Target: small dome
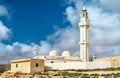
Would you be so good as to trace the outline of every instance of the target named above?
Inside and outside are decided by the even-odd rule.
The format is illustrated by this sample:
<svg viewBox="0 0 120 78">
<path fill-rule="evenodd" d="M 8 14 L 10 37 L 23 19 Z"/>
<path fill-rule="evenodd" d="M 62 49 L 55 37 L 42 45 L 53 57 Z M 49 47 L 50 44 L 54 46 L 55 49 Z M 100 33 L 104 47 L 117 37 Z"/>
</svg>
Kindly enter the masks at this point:
<svg viewBox="0 0 120 78">
<path fill-rule="evenodd" d="M 62 56 L 67 56 L 67 57 L 71 56 L 69 51 L 63 51 L 62 54 Z"/>
<path fill-rule="evenodd" d="M 58 52 L 54 50 L 52 50 L 51 52 L 50 50 L 49 56 L 58 56 Z"/>
</svg>

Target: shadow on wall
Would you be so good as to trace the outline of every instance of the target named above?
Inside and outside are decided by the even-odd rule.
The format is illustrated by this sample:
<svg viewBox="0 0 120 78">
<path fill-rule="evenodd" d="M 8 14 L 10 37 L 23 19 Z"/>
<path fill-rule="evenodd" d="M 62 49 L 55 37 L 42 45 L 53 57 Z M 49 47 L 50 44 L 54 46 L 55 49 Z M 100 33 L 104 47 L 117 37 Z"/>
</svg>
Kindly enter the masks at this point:
<svg viewBox="0 0 120 78">
<path fill-rule="evenodd" d="M 46 71 L 49 70 L 52 70 L 52 67 L 47 66 L 46 65 L 44 70 Z"/>
</svg>

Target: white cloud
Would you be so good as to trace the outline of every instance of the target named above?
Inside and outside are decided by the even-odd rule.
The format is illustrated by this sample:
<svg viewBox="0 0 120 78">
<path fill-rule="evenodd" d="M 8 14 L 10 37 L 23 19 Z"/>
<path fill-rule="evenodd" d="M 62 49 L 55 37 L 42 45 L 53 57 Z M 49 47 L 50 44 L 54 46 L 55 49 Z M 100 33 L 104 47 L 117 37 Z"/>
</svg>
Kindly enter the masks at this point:
<svg viewBox="0 0 120 78">
<path fill-rule="evenodd" d="M 103 8 L 97 5 L 89 4 L 87 7 L 87 8 L 89 15 L 90 29 L 89 33 L 90 47 L 89 46 L 90 51 L 90 55 L 101 53 L 101 56 L 103 56 L 102 53 L 106 52 L 105 56 L 110 55 L 118 55 L 119 53 L 119 49 L 115 46 L 119 47 L 120 39 L 119 35 L 120 31 L 120 25 L 119 21 L 120 17 L 120 14 L 112 12 L 110 12 L 106 11 L 106 8 Z M 53 45 L 52 49 L 58 49 L 60 52 L 64 50 L 68 50 L 72 52 L 73 55 L 78 55 L 79 51 L 79 29 L 78 25 L 80 13 L 81 8 L 83 4 L 82 5 L 81 0 L 70 0 L 68 3 L 70 6 L 67 7 L 65 12 L 67 20 L 71 23 L 71 26 L 67 26 L 69 27 L 63 29 L 59 29 L 58 31 L 53 34 L 49 36 L 48 37 L 48 41 L 50 41 L 54 44 Z M 111 52 L 113 51 L 114 48 L 115 53 Z M 94 0 L 93 3 L 96 3 L 96 1 Z M 72 6 L 70 4 L 74 4 L 74 6 Z M 111 49 L 112 47 L 112 51 Z"/>
<path fill-rule="evenodd" d="M 120 46 L 119 43 L 120 43 L 120 39 L 119 35 L 120 31 L 118 30 L 120 30 L 119 25 L 120 27 L 119 18 L 120 20 L 119 15 L 119 14 L 114 13 L 110 13 L 106 11 L 104 11 L 104 8 L 99 8 L 94 6 L 90 7 L 92 6 L 88 6 L 89 17 L 91 25 L 90 30 L 91 32 L 89 33 L 91 33 L 89 37 L 90 37 L 90 41 L 91 43 L 89 44 L 93 44 L 90 46 L 96 46 L 91 48 L 91 52 L 93 51 L 97 52 L 95 53 L 102 51 L 100 52 L 104 52 L 106 51 L 111 52 L 111 56 L 112 54 L 112 52 L 114 56 L 115 54 L 111 51 L 113 50 L 109 50 L 111 47 L 114 48 L 114 46 Z M 116 56 L 118 54 L 117 52 Z M 102 47 L 103 46 L 105 47 Z"/>
<path fill-rule="evenodd" d="M 93 40 L 95 41 L 91 41 L 97 44 L 105 46 L 105 45 L 109 45 L 111 46 L 119 42 L 120 42 L 120 38 L 118 33 L 120 33 L 119 29 L 120 31 L 119 24 L 120 26 L 119 19 L 119 15 L 114 13 L 110 13 L 105 11 L 103 11 L 103 9 L 95 7 L 88 7 L 89 17 L 91 25 L 90 29 L 92 34 L 92 38 L 89 39 Z"/>
<path fill-rule="evenodd" d="M 8 16 L 9 14 L 7 9 L 4 5 L 0 5 L 0 16 Z"/>
<path fill-rule="evenodd" d="M 56 32 L 52 34 L 47 37 L 47 41 L 41 41 L 39 45 L 34 43 L 32 43 L 29 45 L 22 43 L 16 42 L 11 45 L 6 45 L 2 43 L 0 43 L 0 55 L 5 55 L 7 51 L 10 54 L 23 54 L 22 57 L 27 57 L 28 56 L 30 57 L 36 55 L 36 48 L 40 49 L 39 50 L 39 54 L 42 55 L 48 55 L 51 50 L 58 50 L 60 53 L 58 54 L 61 54 L 62 51 L 66 50 L 70 51 L 73 55 L 79 55 L 79 29 L 78 24 L 80 17 L 80 11 L 83 4 L 82 4 L 81 0 L 70 0 L 69 3 L 70 4 L 74 4 L 74 7 L 70 5 L 70 6 L 67 7 L 65 11 L 67 22 L 68 20 L 71 24 L 72 25 L 65 28 L 59 29 L 58 28 Z M 120 39 L 119 35 L 120 31 L 120 24 L 119 22 L 120 18 L 120 14 L 118 13 L 110 12 L 106 11 L 106 8 L 103 8 L 97 5 L 89 4 L 87 7 L 88 12 L 89 14 L 90 30 L 89 35 L 90 45 L 89 50 L 90 48 L 90 55 L 98 54 L 101 56 L 120 55 L 119 50 L 120 52 Z M 9 30 L 6 26 L 5 27 L 1 21 L 0 23 L 0 29 L 1 27 L 2 31 L 0 31 L 0 40 L 6 39 L 10 38 L 9 37 L 10 28 Z M 92 1 L 95 3 L 96 0 Z M 19 57 L 21 56 L 17 56 L 15 57 Z M 26 55 L 27 53 L 27 56 Z"/>
<path fill-rule="evenodd" d="M 90 33 L 89 37 L 90 41 L 90 53 L 91 55 L 94 54 L 108 52 L 104 55 L 110 55 L 108 54 L 114 55 L 118 55 L 119 54 L 119 49 L 115 47 L 118 46 L 119 48 L 120 39 L 119 35 L 120 31 L 119 32 L 120 28 L 120 24 L 119 22 L 120 18 L 120 14 L 118 13 L 117 13 L 106 11 L 106 8 L 103 8 L 97 5 L 89 4 L 87 7 L 87 8 L 89 15 L 90 28 L 90 32 L 88 33 Z M 61 28 L 59 31 L 55 32 L 60 34 L 53 34 L 56 38 L 58 40 L 52 39 L 56 41 L 57 41 L 54 46 L 57 46 L 58 48 L 71 50 L 71 49 L 75 51 L 76 52 L 80 51 L 79 50 L 79 48 L 75 48 L 74 46 L 78 47 L 77 46 L 76 42 L 77 44 L 79 42 L 79 38 L 77 38 L 77 39 L 75 43 L 70 42 L 72 38 L 73 39 L 76 39 L 75 37 L 80 35 L 76 34 L 78 35 L 76 35 L 71 32 L 67 33 L 66 34 L 66 30 L 71 31 L 75 28 L 77 28 L 79 29 L 77 25 L 78 25 L 79 19 L 79 15 L 82 4 L 80 0 L 70 0 L 69 3 L 70 5 L 70 2 L 76 6 L 71 6 L 71 5 L 66 8 L 66 15 L 67 19 L 71 24 L 72 25 L 71 30 L 67 28 L 62 30 Z M 113 51 L 118 51 L 118 52 L 113 53 L 111 49 L 111 48 L 115 50 Z M 67 35 L 68 37 L 71 33 L 71 37 L 68 38 Z M 69 44 L 66 47 L 65 43 Z M 74 29 L 78 32 L 80 30 Z M 92 2 L 96 3 L 95 1 Z M 73 54 L 75 54 L 74 52 Z"/>
<path fill-rule="evenodd" d="M 10 52 L 14 51 L 13 50 L 13 46 L 9 45 L 6 45 L 6 49 Z"/>
<path fill-rule="evenodd" d="M 0 55 L 3 55 L 4 56 L 6 52 L 6 45 L 1 43 L 0 41 Z"/>
<path fill-rule="evenodd" d="M 76 24 L 77 24 L 79 19 L 78 16 L 75 15 L 78 15 L 78 11 L 74 8 L 71 6 L 67 8 L 66 9 L 67 20 L 73 25 L 71 26 L 76 26 Z"/>
<path fill-rule="evenodd" d="M 111 10 L 116 11 L 120 11 L 120 7 L 119 9 L 120 6 L 119 2 L 120 4 L 120 0 L 100 0 L 101 4 Z"/>
<path fill-rule="evenodd" d="M 38 45 L 34 43 L 32 43 L 29 45 L 17 42 L 15 42 L 11 45 L 7 45 L 3 43 L 0 43 L 0 60 L 4 60 L 2 61 L 0 61 L 1 64 L 1 62 L 4 63 L 7 61 L 11 61 L 9 60 L 14 59 L 27 58 L 32 57 L 36 55 L 36 50 L 39 45 Z"/>
<path fill-rule="evenodd" d="M 6 40 L 7 38 L 8 40 L 11 34 L 11 30 L 8 28 L 0 21 L 0 41 L 5 39 Z"/>
<path fill-rule="evenodd" d="M 60 29 L 55 33 L 49 36 L 48 37 L 49 41 L 53 41 L 54 42 L 53 47 L 53 49 L 55 49 L 59 50 L 60 54 L 59 52 L 60 55 L 62 51 L 67 50 L 72 52 L 72 54 L 78 51 L 79 49 L 79 30 L 73 27 L 68 27 L 64 29 Z"/>
<path fill-rule="evenodd" d="M 91 6 L 91 5 L 87 7 L 89 14 L 89 18 L 91 26 L 90 27 L 90 37 L 89 35 L 90 41 L 90 45 L 91 43 L 90 50 L 91 54 L 95 54 L 96 52 L 96 54 L 101 52 L 102 57 L 103 56 L 105 56 L 110 55 L 108 56 L 116 55 L 120 55 L 119 52 L 119 49 L 115 47 L 118 46 L 119 48 L 120 39 L 119 35 L 120 31 L 119 32 L 120 28 L 120 21 L 119 23 L 120 16 L 119 18 L 120 14 L 118 13 L 117 13 L 105 11 L 105 8 L 98 7 L 96 6 Z M 110 50 L 111 48 L 115 50 Z M 118 51 L 118 52 L 114 52 L 117 51 Z M 103 53 L 106 52 L 105 54 Z"/>
<path fill-rule="evenodd" d="M 10 37 L 12 32 L 11 31 L 8 27 L 4 25 L 4 24 L 0 19 L 0 41 L 9 39 Z M 7 7 L 3 6 L 5 5 L 0 5 L 0 17 L 3 16 L 7 17 L 10 16 L 8 11 Z"/>
<path fill-rule="evenodd" d="M 45 41 L 41 41 L 40 43 L 39 50 L 39 54 L 44 55 L 48 55 L 49 53 L 52 49 L 52 48 L 51 44 Z"/>
</svg>

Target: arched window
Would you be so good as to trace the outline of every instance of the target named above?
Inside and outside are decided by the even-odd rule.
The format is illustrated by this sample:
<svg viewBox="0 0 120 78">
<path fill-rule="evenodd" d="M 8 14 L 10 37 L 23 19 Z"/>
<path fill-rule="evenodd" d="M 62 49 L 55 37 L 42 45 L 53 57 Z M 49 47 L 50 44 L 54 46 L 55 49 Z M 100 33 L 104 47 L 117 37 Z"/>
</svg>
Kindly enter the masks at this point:
<svg viewBox="0 0 120 78">
<path fill-rule="evenodd" d="M 18 64 L 16 64 L 16 68 L 18 68 Z"/>
<path fill-rule="evenodd" d="M 85 17 L 85 14 L 83 14 L 83 17 Z"/>
</svg>

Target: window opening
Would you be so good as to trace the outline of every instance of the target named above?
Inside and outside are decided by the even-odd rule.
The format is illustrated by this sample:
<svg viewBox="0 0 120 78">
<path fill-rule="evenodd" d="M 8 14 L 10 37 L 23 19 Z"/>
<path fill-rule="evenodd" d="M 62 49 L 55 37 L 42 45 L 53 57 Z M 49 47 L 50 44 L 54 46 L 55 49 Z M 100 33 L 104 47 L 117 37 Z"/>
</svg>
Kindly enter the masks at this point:
<svg viewBox="0 0 120 78">
<path fill-rule="evenodd" d="M 18 64 L 16 64 L 16 68 L 18 68 Z"/>
<path fill-rule="evenodd" d="M 38 65 L 40 64 L 36 63 L 36 67 L 40 66 Z"/>
</svg>

